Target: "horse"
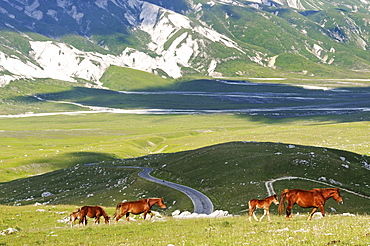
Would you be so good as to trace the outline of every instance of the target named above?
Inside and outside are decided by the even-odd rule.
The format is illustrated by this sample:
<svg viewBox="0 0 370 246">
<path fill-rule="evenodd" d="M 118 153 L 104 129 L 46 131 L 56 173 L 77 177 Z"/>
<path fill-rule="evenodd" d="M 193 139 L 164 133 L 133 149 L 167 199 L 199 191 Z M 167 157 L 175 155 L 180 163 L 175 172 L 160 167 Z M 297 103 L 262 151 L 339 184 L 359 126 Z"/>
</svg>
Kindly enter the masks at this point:
<svg viewBox="0 0 370 246">
<path fill-rule="evenodd" d="M 73 227 L 74 223 L 77 219 L 80 219 L 79 213 L 79 209 L 75 211 L 70 214 L 70 219 L 71 227 Z"/>
<path fill-rule="evenodd" d="M 273 195 L 268 197 L 264 199 L 259 200 L 257 199 L 253 199 L 248 202 L 249 210 L 249 221 L 252 222 L 252 214 L 256 221 L 262 221 L 263 217 L 267 215 L 268 220 L 271 221 L 269 214 L 269 209 L 272 203 L 275 202 L 273 203 L 277 205 L 279 204 L 276 193 Z M 264 213 L 262 217 L 258 220 L 255 214 L 255 212 L 256 208 L 263 209 L 264 209 Z"/>
<path fill-rule="evenodd" d="M 293 189 L 286 189 L 281 193 L 280 198 L 278 209 L 279 214 L 283 214 L 285 209 L 285 201 L 287 201 L 288 205 L 286 208 L 286 217 L 288 221 L 292 216 L 292 212 L 291 214 L 292 207 L 296 204 L 303 208 L 313 208 L 307 220 L 311 220 L 314 213 L 319 209 L 323 217 L 325 216 L 324 205 L 327 200 L 332 197 L 334 200 L 340 204 L 343 204 L 343 200 L 340 194 L 340 188 L 328 188 L 318 189 L 316 188 L 311 190 Z"/>
<path fill-rule="evenodd" d="M 146 216 L 149 212 L 150 216 L 150 220 L 151 219 L 153 215 L 151 211 L 152 205 L 153 207 L 156 203 L 160 208 L 164 209 L 167 207 L 165 206 L 163 198 L 145 198 L 147 199 L 143 199 L 136 201 L 130 201 L 122 203 L 118 203 L 116 207 L 116 211 L 112 218 L 116 220 L 116 223 L 119 219 L 125 215 L 127 221 L 130 221 L 129 217 L 130 213 L 135 214 L 139 214 L 143 213 L 144 221 L 146 218 Z"/>
<path fill-rule="evenodd" d="M 95 218 L 94 224 L 95 223 L 100 224 L 100 217 L 103 216 L 105 220 L 105 223 L 108 224 L 110 219 L 108 215 L 101 206 L 84 206 L 74 211 L 70 216 L 71 225 L 72 227 L 75 221 L 75 220 L 79 219 L 79 225 L 82 224 L 87 225 L 87 220 L 86 216 L 90 217 L 91 218 Z"/>
</svg>

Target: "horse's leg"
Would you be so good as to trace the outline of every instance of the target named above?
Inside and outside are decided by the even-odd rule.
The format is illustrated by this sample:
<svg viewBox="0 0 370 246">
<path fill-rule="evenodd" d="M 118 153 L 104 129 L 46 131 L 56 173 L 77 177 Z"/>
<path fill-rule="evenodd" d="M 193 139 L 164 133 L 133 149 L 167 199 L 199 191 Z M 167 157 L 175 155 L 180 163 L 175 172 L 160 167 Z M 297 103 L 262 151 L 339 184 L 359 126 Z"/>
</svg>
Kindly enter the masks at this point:
<svg viewBox="0 0 370 246">
<path fill-rule="evenodd" d="M 76 219 L 78 218 L 76 217 L 71 217 L 70 222 L 71 220 L 71 227 L 73 227 Z"/>
<path fill-rule="evenodd" d="M 264 209 L 264 213 L 262 217 L 261 216 L 260 221 L 262 221 L 262 220 L 267 214 L 268 221 L 271 221 L 269 214 L 269 209 L 267 208 L 268 209 Z"/>
<path fill-rule="evenodd" d="M 253 218 L 257 221 L 259 221 L 255 214 L 255 211 L 256 207 L 251 207 L 249 211 L 249 221 L 252 222 L 252 218 L 251 218 L 253 214 Z"/>
<path fill-rule="evenodd" d="M 118 214 L 117 210 L 114 216 L 116 222 L 118 222 L 119 219 L 123 217 L 126 213 L 127 212 L 122 212 L 121 210 Z"/>
<path fill-rule="evenodd" d="M 250 204 L 250 202 L 248 203 L 249 207 L 249 221 L 252 222 L 252 216 L 254 209 Z"/>
<path fill-rule="evenodd" d="M 80 218 L 79 225 L 81 225 L 81 224 L 86 226 L 87 224 L 87 222 L 86 215 L 81 215 Z"/>
<path fill-rule="evenodd" d="M 320 205 L 322 206 L 319 206 L 319 209 L 323 217 L 325 217 L 324 205 Z"/>
<path fill-rule="evenodd" d="M 119 214 L 119 215 L 115 217 L 115 221 L 117 222 L 120 218 L 124 216 L 124 214 Z"/>
<path fill-rule="evenodd" d="M 129 218 L 130 212 L 127 212 L 126 215 L 126 220 L 129 221 L 131 220 Z"/>
<path fill-rule="evenodd" d="M 261 222 L 262 220 L 267 214 L 267 209 L 264 209 L 264 213 L 260 219 Z"/>
<path fill-rule="evenodd" d="M 149 219 L 150 221 L 153 216 L 153 212 L 152 214 L 151 210 L 147 211 L 146 210 L 143 214 L 143 219 L 145 220 L 146 219 L 146 215 L 149 214 L 150 214 L 150 215 Z"/>
<path fill-rule="evenodd" d="M 287 220 L 291 219 L 292 217 L 292 208 L 294 204 L 292 204 L 288 203 L 288 206 L 286 208 L 286 216 Z"/>
<path fill-rule="evenodd" d="M 83 224 L 83 220 L 84 216 L 83 218 L 82 214 L 80 214 L 79 222 L 78 226 L 79 224 L 79 226 Z"/>
<path fill-rule="evenodd" d="M 151 215 L 150 216 L 149 220 L 151 220 L 153 216 L 153 214 L 151 210 L 147 212 Z"/>
<path fill-rule="evenodd" d="M 110 219 L 107 215 L 103 215 L 103 216 L 105 220 L 105 224 L 110 224 Z"/>
<path fill-rule="evenodd" d="M 269 209 L 267 209 L 267 213 L 268 221 L 271 221 L 270 216 Z"/>
<path fill-rule="evenodd" d="M 314 207 L 311 212 L 309 218 L 308 216 L 308 220 L 311 220 L 314 214 L 317 210 L 317 209 L 318 208 Z M 320 208 L 320 210 L 321 210 L 321 209 Z M 323 216 L 324 216 L 324 215 L 323 214 Z"/>
</svg>

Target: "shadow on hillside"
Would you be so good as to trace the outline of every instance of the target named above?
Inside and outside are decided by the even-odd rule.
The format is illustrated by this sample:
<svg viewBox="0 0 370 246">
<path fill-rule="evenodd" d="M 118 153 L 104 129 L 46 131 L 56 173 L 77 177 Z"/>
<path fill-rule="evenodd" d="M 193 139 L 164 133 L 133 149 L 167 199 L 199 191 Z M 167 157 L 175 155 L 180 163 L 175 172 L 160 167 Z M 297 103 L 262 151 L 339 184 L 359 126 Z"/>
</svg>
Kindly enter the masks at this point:
<svg viewBox="0 0 370 246">
<path fill-rule="evenodd" d="M 369 120 L 370 100 L 370 87 L 348 87 L 331 90 L 308 89 L 301 87 L 282 84 L 253 83 L 242 81 L 195 80 L 181 83 L 164 88 L 149 88 L 145 91 L 120 92 L 109 90 L 80 87 L 76 87 L 71 90 L 55 93 L 37 95 L 44 100 L 61 101 L 82 106 L 97 107 L 125 110 L 142 109 L 147 110 L 152 109 L 159 110 L 161 114 L 232 114 L 267 123 L 273 123 L 279 120 L 293 121 L 298 117 L 316 117 L 320 121 L 334 121 L 345 122 Z M 30 102 L 29 97 L 20 97 L 16 99 Z"/>
<path fill-rule="evenodd" d="M 77 165 L 81 164 L 96 163 L 100 162 L 116 160 L 115 156 L 111 154 L 106 153 L 90 152 L 71 152 L 65 153 L 47 158 L 34 159 L 29 162 L 24 164 L 22 168 L 25 169 L 29 168 L 29 171 L 32 171 L 33 173 L 37 173 L 56 170 L 66 168 Z M 40 168 L 42 170 L 36 170 Z"/>
</svg>

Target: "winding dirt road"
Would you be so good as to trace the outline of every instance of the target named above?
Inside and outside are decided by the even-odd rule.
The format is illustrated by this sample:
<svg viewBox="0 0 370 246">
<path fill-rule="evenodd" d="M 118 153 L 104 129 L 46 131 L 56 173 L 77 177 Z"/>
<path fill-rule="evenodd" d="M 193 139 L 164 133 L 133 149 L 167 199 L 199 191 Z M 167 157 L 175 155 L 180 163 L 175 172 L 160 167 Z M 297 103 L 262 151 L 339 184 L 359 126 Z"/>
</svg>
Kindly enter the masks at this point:
<svg viewBox="0 0 370 246">
<path fill-rule="evenodd" d="M 147 167 L 125 166 L 99 166 L 102 167 L 129 168 L 140 169 L 143 170 L 138 174 L 140 177 L 152 182 L 167 186 L 177 190 L 183 193 L 188 196 L 191 200 L 194 206 L 194 213 L 201 214 L 211 214 L 214 209 L 213 203 L 211 201 L 207 196 L 200 192 L 192 188 L 182 185 L 167 181 L 156 178 L 150 175 L 150 172 L 154 169 Z M 95 162 L 90 164 L 84 164 L 84 166 L 92 166 L 97 164 Z"/>
</svg>

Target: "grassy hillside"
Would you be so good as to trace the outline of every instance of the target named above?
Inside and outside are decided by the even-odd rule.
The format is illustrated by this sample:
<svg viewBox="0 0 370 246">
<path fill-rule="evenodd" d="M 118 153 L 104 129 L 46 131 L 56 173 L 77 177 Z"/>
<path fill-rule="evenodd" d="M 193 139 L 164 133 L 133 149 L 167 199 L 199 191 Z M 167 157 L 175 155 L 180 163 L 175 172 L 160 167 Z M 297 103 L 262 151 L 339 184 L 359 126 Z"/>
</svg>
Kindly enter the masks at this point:
<svg viewBox="0 0 370 246">
<path fill-rule="evenodd" d="M 368 125 L 368 117 L 363 114 L 342 115 L 338 116 L 298 117 L 290 119 L 273 119 L 257 116 L 227 115 L 151 115 L 85 114 L 87 115 L 34 117 L 7 119 L 2 117 L 0 135 L 2 140 L 0 155 L 1 164 L 0 181 L 8 181 L 14 179 L 42 173 L 83 163 L 97 162 L 117 158 L 129 158 L 158 153 L 168 153 L 194 149 L 223 142 L 236 141 L 278 142 L 335 148 L 369 155 L 369 137 L 367 133 Z"/>
<path fill-rule="evenodd" d="M 328 8 L 324 10 L 313 11 L 311 4 L 307 11 L 300 12 L 293 9 L 262 5 L 258 7 L 246 5 L 242 7 L 238 5 L 231 6 L 219 5 L 209 5 L 205 4 L 202 6 L 203 12 L 200 19 L 219 32 L 229 36 L 247 51 L 247 57 L 255 57 L 257 61 L 275 69 L 269 69 L 259 69 L 255 67 L 242 56 L 221 60 L 216 71 L 230 77 L 247 76 L 284 76 L 284 74 L 294 74 L 299 73 L 303 76 L 313 76 L 317 78 L 327 77 L 335 75 L 341 77 L 365 77 L 369 70 L 369 64 L 367 48 L 367 42 L 369 35 L 366 22 L 368 11 L 365 10 L 366 14 L 355 11 L 345 11 L 346 8 L 330 7 L 320 3 L 318 8 Z M 269 58 L 279 55 L 280 61 L 275 64 L 269 64 Z M 290 63 L 283 62 L 287 55 L 292 59 Z M 258 50 L 258 55 L 248 53 L 252 50 Z M 199 19 L 199 14 L 194 12 L 194 17 Z"/>
<path fill-rule="evenodd" d="M 12 82 L 4 87 L 0 87 L 0 115 L 15 114 L 21 114 L 33 112 L 40 113 L 49 112 L 68 111 L 79 110 L 79 107 L 68 104 L 57 104 L 48 102 L 44 102 L 40 101 L 32 96 L 38 93 L 54 93 L 71 90 L 76 86 L 83 86 L 83 83 L 72 83 L 63 81 L 59 81 L 48 79 L 41 79 L 37 80 L 21 80 Z"/>
<path fill-rule="evenodd" d="M 223 209 L 238 213 L 244 210 L 248 199 L 267 196 L 263 181 L 289 175 L 308 178 L 339 182 L 339 186 L 368 195 L 367 170 L 361 156 L 351 153 L 305 147 L 289 148 L 281 143 L 339 149 L 369 155 L 369 142 L 368 129 L 369 115 L 366 111 L 349 114 L 329 114 L 320 116 L 294 117 L 287 115 L 280 117 L 242 114 L 164 115 L 98 114 L 60 115 L 18 118 L 1 118 L 0 134 L 2 141 L 0 147 L 2 200 L 2 204 L 29 204 L 48 201 L 58 204 L 81 204 L 90 203 L 111 206 L 123 199 L 135 199 L 147 196 L 164 196 L 171 206 L 169 211 L 179 208 L 188 210 L 192 205 L 188 198 L 182 194 L 137 178 L 135 170 L 119 170 L 112 168 L 84 167 L 80 164 L 105 162 L 105 165 L 124 165 L 120 159 L 132 158 L 124 161 L 127 165 L 149 165 L 157 167 L 156 176 L 196 188 L 206 193 L 214 201 L 216 209 Z M 53 100 L 80 102 L 89 105 L 125 108 L 177 107 L 187 109 L 195 106 L 206 108 L 213 107 L 222 109 L 255 106 L 265 108 L 269 102 L 226 100 L 222 97 L 179 96 L 162 94 L 156 95 L 122 95 L 114 91 L 75 87 L 68 83 L 46 80 L 41 85 L 36 81 L 22 81 L 12 83 L 1 90 L 3 114 L 35 112 L 71 112 L 88 109 L 71 104 L 35 100 L 33 95 L 38 94 Z M 308 93 L 312 96 L 325 96 L 326 91 L 313 91 L 294 86 L 258 85 L 250 84 L 241 87 L 237 84 L 229 85 L 219 81 L 200 80 L 178 83 L 174 89 L 187 92 L 191 89 L 198 91 L 232 93 L 248 91 L 258 96 L 262 88 L 270 88 L 272 93 Z M 287 187 L 314 188 L 319 184 L 304 180 L 276 181 L 276 193 Z M 348 199 L 343 211 L 364 212 L 367 207 L 354 204 L 366 204 L 361 197 L 344 193 Z M 359 82 L 362 87 L 347 87 L 345 91 L 355 91 L 364 98 L 359 103 L 366 102 L 367 82 Z M 270 103 L 272 107 L 290 105 L 284 96 L 279 96 L 278 104 Z M 337 81 L 324 81 L 325 86 L 334 87 L 347 82 Z M 356 105 L 360 97 L 336 101 L 341 104 L 348 100 Z M 214 145 L 233 141 L 248 141 L 235 144 Z M 42 197 L 43 192 L 51 192 L 52 196 Z M 292 105 L 300 105 L 302 101 L 296 100 Z M 322 85 L 322 81 L 311 84 Z M 352 85 L 358 82 L 348 82 Z M 165 163 L 167 168 L 161 168 Z"/>
<path fill-rule="evenodd" d="M 97 204 L 105 206 L 113 206 L 122 199 L 131 200 L 148 197 L 164 197 L 169 206 L 168 212 L 178 209 L 183 210 L 192 210 L 192 206 L 187 198 L 175 191 L 161 185 L 148 182 L 137 177 L 137 170 L 123 169 L 118 166 L 149 166 L 154 168 L 153 176 L 192 187 L 199 190 L 209 196 L 216 209 L 226 210 L 232 213 L 241 213 L 246 210 L 248 200 L 255 198 L 263 198 L 267 196 L 265 181 L 287 176 L 301 177 L 323 182 L 327 184 L 320 184 L 305 180 L 294 180 L 276 181 L 275 190 L 278 194 L 285 188 L 302 188 L 306 189 L 319 188 L 331 186 L 344 188 L 365 195 L 370 196 L 368 175 L 370 159 L 354 153 L 324 148 L 290 145 L 275 143 L 231 142 L 188 151 L 169 154 L 160 154 L 128 159 L 105 160 L 91 167 L 78 165 L 65 169 L 59 170 L 41 175 L 0 184 L 1 195 L 0 204 L 25 205 L 37 202 L 45 202 L 53 204 Z M 369 209 L 368 199 L 343 191 L 345 204 L 339 207 L 334 201 L 328 202 L 328 206 L 332 207 L 341 212 L 364 213 Z M 45 192 L 50 193 L 45 198 Z"/>
<path fill-rule="evenodd" d="M 104 90 L 93 88 L 86 88 L 86 81 L 71 83 L 48 79 L 15 81 L 0 89 L 0 115 L 13 114 L 60 112 L 90 110 L 85 107 L 80 107 L 71 103 L 81 103 L 87 106 L 93 106 L 129 109 L 167 108 L 191 110 L 196 109 L 210 109 L 227 110 L 257 108 L 265 108 L 301 106 L 322 105 L 326 106 L 328 98 L 332 98 L 337 103 L 351 103 L 352 106 L 359 103 L 365 105 L 368 100 L 369 79 L 346 79 L 342 78 L 336 79 L 319 79 L 281 78 L 277 80 L 273 78 L 260 79 L 246 78 L 240 81 L 229 81 L 234 83 L 224 83 L 217 80 L 203 79 L 189 80 L 185 79 L 169 80 L 147 73 L 126 68 L 111 67 L 103 77 L 104 85 L 113 90 Z M 350 93 L 357 93 L 356 97 L 339 98 L 330 96 L 330 91 L 312 90 L 301 87 L 316 86 L 320 88 L 344 88 Z M 273 93 L 277 95 L 273 101 L 265 100 L 266 101 L 254 100 L 254 93 Z M 290 93 L 300 94 L 305 97 L 316 99 L 316 101 L 291 100 L 283 93 Z M 216 92 L 220 95 L 209 96 L 197 95 L 193 93 L 171 94 L 166 91 L 207 92 Z M 114 90 L 121 90 L 158 92 L 149 94 L 126 94 L 118 93 Z M 33 96 L 37 95 L 53 101 L 40 101 Z M 283 66 L 288 60 L 281 57 L 278 62 Z M 234 98 L 228 98 L 227 92 L 234 92 Z M 241 93 L 250 93 L 247 97 Z M 63 101 L 57 104 L 55 101 Z"/>
<path fill-rule="evenodd" d="M 206 219 L 175 219 L 168 217 L 152 222 L 139 220 L 128 223 L 121 221 L 117 224 L 105 225 L 94 225 L 91 218 L 87 227 L 72 228 L 62 221 L 76 208 L 72 206 L 46 206 L 11 207 L 1 206 L 3 213 L 0 223 L 0 231 L 10 228 L 17 229 L 11 235 L 1 236 L 0 241 L 2 245 L 127 245 L 244 245 L 295 245 L 299 244 L 312 245 L 367 245 L 369 241 L 369 231 L 368 224 L 369 216 L 328 216 L 325 220 L 315 216 L 313 221 L 307 223 L 306 216 L 297 216 L 291 221 L 285 221 L 283 217 L 272 216 L 272 222 L 249 223 L 246 216 Z M 109 214 L 113 214 L 113 208 L 105 207 Z"/>
<path fill-rule="evenodd" d="M 162 87 L 168 87 L 172 82 L 172 80 L 163 78 L 150 73 L 132 69 L 113 66 L 111 66 L 105 73 L 101 79 L 104 87 L 107 87 L 112 90 L 121 91 L 144 90 L 148 88 L 153 88 L 157 86 L 158 90 Z"/>
</svg>

